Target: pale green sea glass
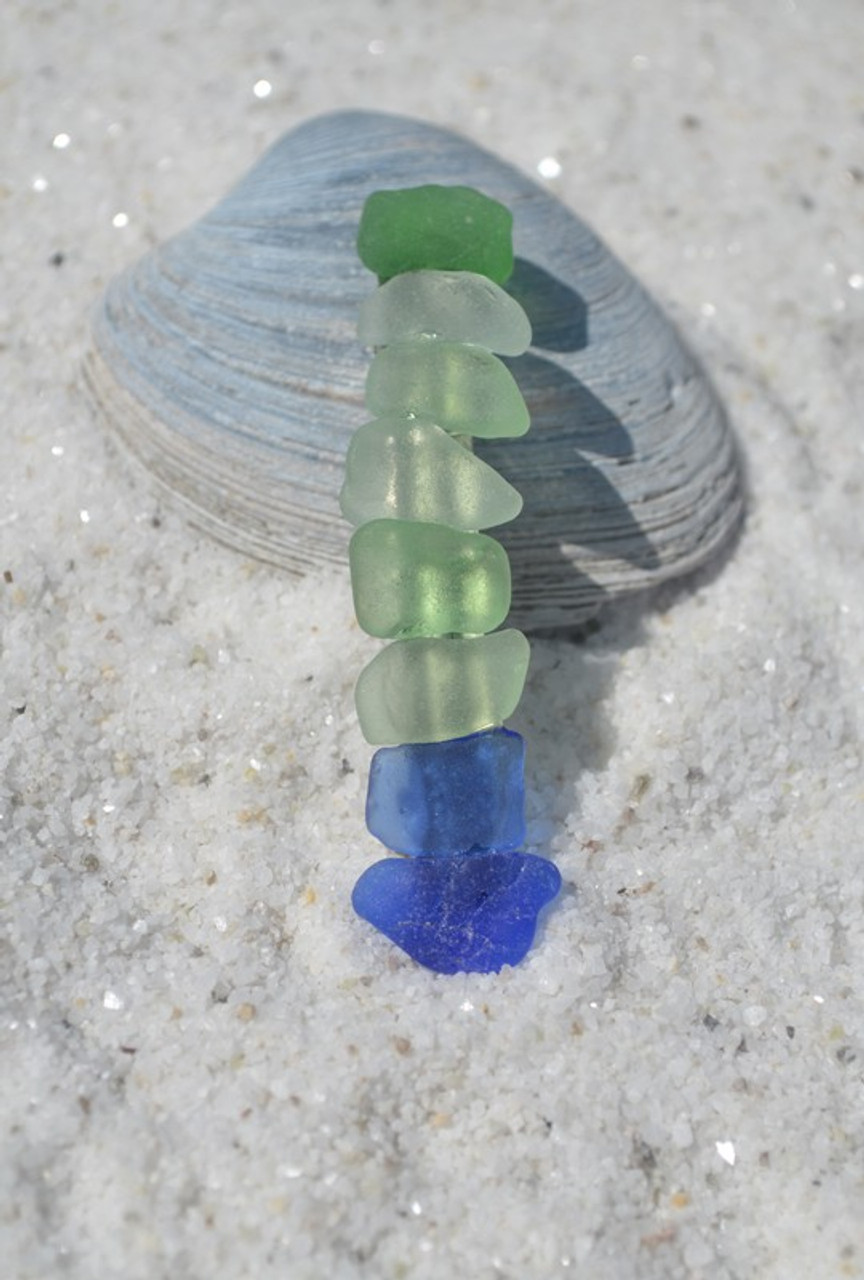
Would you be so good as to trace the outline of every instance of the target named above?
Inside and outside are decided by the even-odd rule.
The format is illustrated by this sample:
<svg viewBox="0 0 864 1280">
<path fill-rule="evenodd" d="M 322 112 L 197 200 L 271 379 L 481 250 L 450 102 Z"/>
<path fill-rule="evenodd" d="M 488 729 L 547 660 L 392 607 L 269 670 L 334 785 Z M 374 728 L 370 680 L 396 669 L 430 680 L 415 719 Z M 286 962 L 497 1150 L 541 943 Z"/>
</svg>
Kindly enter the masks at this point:
<svg viewBox="0 0 864 1280">
<path fill-rule="evenodd" d="M 340 501 L 343 516 L 355 525 L 382 518 L 436 522 L 464 530 L 477 530 L 494 527 L 516 518 L 522 507 L 522 496 L 501 475 L 437 425 L 428 421 L 399 418 L 381 418 L 361 426 L 350 440 Z"/>
<path fill-rule="evenodd" d="M 483 347 L 421 339 L 388 346 L 379 351 L 370 365 L 366 385 L 366 405 L 375 416 L 401 414 L 428 418 L 452 433 L 488 438 L 520 436 L 526 432 L 530 423 L 528 411 L 515 380 L 502 362 Z"/>
<path fill-rule="evenodd" d="M 369 634 L 383 638 L 426 636 L 445 636 L 449 633 L 486 634 L 500 625 L 509 611 L 511 594 L 510 568 L 507 554 L 497 541 L 481 533 L 463 532 L 440 524 L 378 519 L 359 527 L 350 542 L 349 557 L 356 615 L 360 627 Z"/>
<path fill-rule="evenodd" d="M 502 355 L 520 356 L 531 343 L 531 326 L 527 315 L 518 302 L 487 277 L 471 272 L 450 272 L 425 270 L 405 273 L 394 277 L 369 296 L 360 307 L 358 333 L 361 341 L 370 346 L 382 346 L 424 337 L 462 343 L 473 343 Z"/>
<path fill-rule="evenodd" d="M 361 729 L 367 741 L 378 746 L 439 741 L 466 735 L 501 723 L 515 710 L 523 690 L 530 654 L 528 642 L 522 633 L 511 629 L 483 636 L 460 638 L 424 638 L 394 641 L 372 659 L 359 676 L 354 694 Z"/>
</svg>

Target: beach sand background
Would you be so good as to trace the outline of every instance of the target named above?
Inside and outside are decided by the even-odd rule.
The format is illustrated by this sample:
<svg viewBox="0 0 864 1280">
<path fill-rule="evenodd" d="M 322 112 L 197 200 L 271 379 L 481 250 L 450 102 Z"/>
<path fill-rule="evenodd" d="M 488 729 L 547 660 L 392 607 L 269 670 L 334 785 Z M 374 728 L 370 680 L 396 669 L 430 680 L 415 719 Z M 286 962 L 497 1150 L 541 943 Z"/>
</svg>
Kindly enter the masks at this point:
<svg viewBox="0 0 864 1280">
<path fill-rule="evenodd" d="M 864 7 L 855 0 L 623 0 L 516 3 L 207 3 L 9 2 L 0 16 L 0 617 L 2 621 L 0 1256 L 9 1279 L 408 1280 L 470 1275 L 475 1280 L 793 1280 L 864 1276 L 864 790 L 860 742 L 864 686 L 864 360 Z M 354 626 L 347 573 L 336 569 L 298 582 L 209 541 L 177 519 L 92 417 L 80 378 L 90 314 L 112 274 L 207 210 L 282 132 L 316 113 L 353 106 L 398 111 L 455 127 L 540 179 L 587 219 L 665 305 L 706 365 L 727 405 L 748 466 L 749 520 L 731 555 L 696 581 L 614 611 L 588 639 L 536 641 L 527 695 L 514 722 L 530 743 L 529 847 L 558 861 L 566 887 L 526 962 L 497 976 L 438 977 L 416 967 L 351 913 L 350 887 L 380 850 L 362 825 L 368 749 L 355 723 L 352 682 L 376 646 Z"/>
</svg>

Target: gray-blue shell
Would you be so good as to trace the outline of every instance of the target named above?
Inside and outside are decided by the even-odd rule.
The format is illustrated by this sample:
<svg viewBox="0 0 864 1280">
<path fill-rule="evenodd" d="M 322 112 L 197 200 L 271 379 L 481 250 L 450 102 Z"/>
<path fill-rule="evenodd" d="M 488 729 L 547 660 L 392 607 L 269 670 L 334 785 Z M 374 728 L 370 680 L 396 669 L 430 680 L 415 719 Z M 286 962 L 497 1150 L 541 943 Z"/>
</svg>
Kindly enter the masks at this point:
<svg viewBox="0 0 864 1280">
<path fill-rule="evenodd" d="M 297 572 L 345 558 L 349 533 L 337 503 L 349 436 L 364 421 L 363 386 L 371 355 L 356 339 L 357 307 L 377 282 L 356 258 L 355 239 L 362 203 L 372 190 L 434 182 L 471 184 L 512 209 L 517 267 L 508 287 L 532 319 L 534 343 L 528 354 L 508 361 L 528 403 L 533 427 L 523 439 L 477 443 L 477 451 L 524 494 L 525 508 L 514 524 L 494 531 L 510 552 L 514 581 L 513 621 L 530 629 L 580 622 L 610 598 L 690 571 L 712 557 L 734 534 L 744 507 L 737 451 L 723 410 L 706 377 L 655 303 L 591 230 L 553 196 L 506 163 L 446 129 L 396 116 L 344 111 L 314 119 L 287 133 L 211 212 L 113 280 L 95 317 L 93 346 L 86 363 L 87 383 L 107 422 L 191 519 L 229 545 Z"/>
</svg>

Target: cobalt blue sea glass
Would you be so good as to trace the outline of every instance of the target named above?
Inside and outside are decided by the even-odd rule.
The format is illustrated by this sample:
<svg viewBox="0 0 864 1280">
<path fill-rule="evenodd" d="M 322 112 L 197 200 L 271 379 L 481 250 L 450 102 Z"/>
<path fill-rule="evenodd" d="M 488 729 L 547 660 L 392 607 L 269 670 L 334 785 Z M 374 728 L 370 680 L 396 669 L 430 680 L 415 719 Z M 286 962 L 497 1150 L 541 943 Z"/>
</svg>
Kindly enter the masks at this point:
<svg viewBox="0 0 864 1280">
<path fill-rule="evenodd" d="M 396 858 L 381 860 L 363 872 L 352 893 L 354 909 L 417 962 L 439 973 L 474 972 L 497 972 L 502 966 L 518 964 L 529 951 L 535 933 L 538 912 L 559 893 L 562 878 L 555 864 L 531 854 L 512 852 L 443 857 Z"/>
<path fill-rule="evenodd" d="M 517 850 L 525 841 L 524 794 L 524 742 L 520 734 L 501 727 L 434 743 L 418 743 L 380 749 L 372 759 L 368 786 L 366 816 L 368 830 L 392 850 L 411 855 L 442 855 Z"/>
</svg>

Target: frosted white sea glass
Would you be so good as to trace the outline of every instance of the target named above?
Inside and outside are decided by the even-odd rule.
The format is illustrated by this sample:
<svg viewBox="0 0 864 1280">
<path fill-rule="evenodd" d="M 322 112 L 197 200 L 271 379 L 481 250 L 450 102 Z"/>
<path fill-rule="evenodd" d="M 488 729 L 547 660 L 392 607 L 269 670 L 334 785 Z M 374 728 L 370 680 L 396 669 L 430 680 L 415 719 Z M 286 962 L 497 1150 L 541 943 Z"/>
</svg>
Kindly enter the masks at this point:
<svg viewBox="0 0 864 1280">
<path fill-rule="evenodd" d="M 497 284 L 483 275 L 471 272 L 420 270 L 397 275 L 371 294 L 360 307 L 358 335 L 369 346 L 382 346 L 419 338 L 426 338 L 476 344 L 502 355 L 519 356 L 531 344 L 531 324 L 523 308 Z"/>
</svg>

